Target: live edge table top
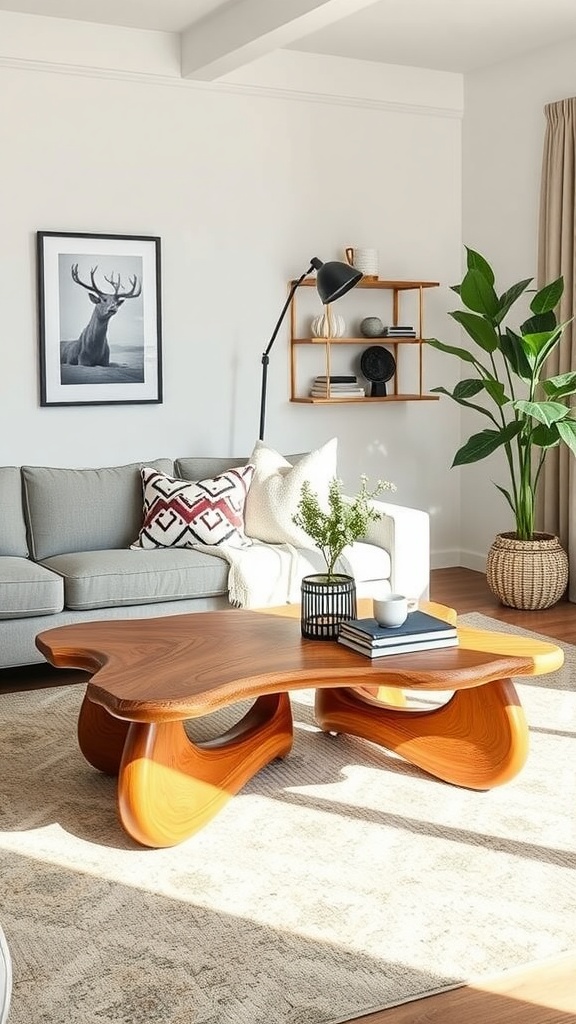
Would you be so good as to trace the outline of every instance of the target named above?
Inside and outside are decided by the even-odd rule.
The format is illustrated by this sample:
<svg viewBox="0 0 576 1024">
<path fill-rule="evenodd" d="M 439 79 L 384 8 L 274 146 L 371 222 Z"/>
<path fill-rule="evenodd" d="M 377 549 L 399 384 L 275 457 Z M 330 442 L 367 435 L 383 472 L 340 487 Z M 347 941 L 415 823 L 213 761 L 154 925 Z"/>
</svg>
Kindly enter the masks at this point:
<svg viewBox="0 0 576 1024">
<path fill-rule="evenodd" d="M 258 611 L 226 610 L 142 619 L 98 621 L 59 627 L 38 634 L 37 647 L 54 666 L 85 669 L 93 675 L 88 685 L 87 697 L 117 718 L 133 722 L 166 722 L 198 717 L 238 701 L 287 690 L 341 686 L 362 687 L 392 687 L 428 690 L 458 690 L 481 686 L 494 679 L 552 671 L 561 665 L 563 654 L 556 646 L 520 636 L 459 627 L 459 647 L 370 660 L 335 642 L 302 639 L 296 606 Z M 420 607 L 452 623 L 457 622 L 454 610 L 431 602 L 420 602 Z M 359 616 L 371 615 L 371 602 L 359 602 Z"/>
<path fill-rule="evenodd" d="M 370 659 L 335 642 L 302 639 L 297 607 L 289 606 L 261 611 L 232 610 L 133 620 L 98 621 L 56 628 L 39 634 L 36 644 L 54 666 L 85 669 L 92 674 L 79 715 L 77 732 L 80 749 L 89 763 L 102 772 L 118 775 L 117 804 L 120 822 L 131 837 L 145 846 L 162 847 L 181 842 L 206 824 L 259 769 L 290 752 L 294 736 L 289 690 L 316 688 L 315 717 L 321 731 L 356 735 L 392 751 L 445 782 L 481 790 L 505 783 L 521 769 L 528 752 L 528 725 L 510 677 L 552 671 L 563 663 L 563 651 L 551 644 L 518 636 L 459 627 L 459 647 Z M 187 734 L 184 721 L 249 698 L 256 698 L 244 717 L 215 740 L 194 744 Z M 406 709 L 403 690 L 454 691 L 445 703 L 424 711 Z M 454 610 L 425 602 L 421 606 L 449 622 L 457 621 Z M 360 602 L 358 615 L 371 615 L 371 604 Z"/>
</svg>

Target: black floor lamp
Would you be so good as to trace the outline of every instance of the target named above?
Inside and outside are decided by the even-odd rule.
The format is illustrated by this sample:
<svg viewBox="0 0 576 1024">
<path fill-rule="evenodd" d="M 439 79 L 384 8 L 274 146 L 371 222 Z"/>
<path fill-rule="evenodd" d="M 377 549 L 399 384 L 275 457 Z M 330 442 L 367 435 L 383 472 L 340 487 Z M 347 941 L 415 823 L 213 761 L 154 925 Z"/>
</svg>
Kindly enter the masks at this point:
<svg viewBox="0 0 576 1024">
<path fill-rule="evenodd" d="M 276 324 L 269 342 L 262 356 L 262 375 L 259 440 L 263 440 L 264 436 L 267 386 L 267 373 L 269 362 L 269 354 L 297 288 L 312 271 L 316 269 L 316 285 L 317 291 L 323 304 L 327 305 L 342 296 L 358 283 L 363 274 L 355 268 L 345 263 L 337 261 L 331 261 L 324 263 L 319 258 L 315 257 L 311 259 L 309 268 L 293 283 L 286 301 Z"/>
</svg>

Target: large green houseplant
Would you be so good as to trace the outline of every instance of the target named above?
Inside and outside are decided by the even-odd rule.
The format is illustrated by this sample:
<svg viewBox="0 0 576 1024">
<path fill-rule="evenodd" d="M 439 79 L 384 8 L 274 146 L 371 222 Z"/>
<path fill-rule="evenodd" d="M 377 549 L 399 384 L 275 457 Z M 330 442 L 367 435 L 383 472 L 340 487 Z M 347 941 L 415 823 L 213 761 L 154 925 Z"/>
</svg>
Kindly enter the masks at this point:
<svg viewBox="0 0 576 1024">
<path fill-rule="evenodd" d="M 443 387 L 432 389 L 448 396 L 462 406 L 476 411 L 489 421 L 489 426 L 471 436 L 455 454 L 452 466 L 476 463 L 502 448 L 508 463 L 509 487 L 495 484 L 512 509 L 516 527 L 515 533 L 504 535 L 518 542 L 532 542 L 539 537 L 535 530 L 536 495 L 545 458 L 550 449 L 564 444 L 576 454 L 576 420 L 569 400 L 576 392 L 576 371 L 545 378 L 545 361 L 559 343 L 567 323 L 558 323 L 555 311 L 563 293 L 563 279 L 559 278 L 537 290 L 530 290 L 532 279 L 523 279 L 501 293 L 496 288 L 494 270 L 482 255 L 467 247 L 467 270 L 461 283 L 452 287 L 466 308 L 449 314 L 467 333 L 473 344 L 470 348 L 456 347 L 435 339 L 427 339 L 428 344 L 463 361 L 470 372 L 450 391 Z M 521 298 L 524 303 L 530 293 L 529 312 L 516 328 L 504 322 Z"/>
</svg>

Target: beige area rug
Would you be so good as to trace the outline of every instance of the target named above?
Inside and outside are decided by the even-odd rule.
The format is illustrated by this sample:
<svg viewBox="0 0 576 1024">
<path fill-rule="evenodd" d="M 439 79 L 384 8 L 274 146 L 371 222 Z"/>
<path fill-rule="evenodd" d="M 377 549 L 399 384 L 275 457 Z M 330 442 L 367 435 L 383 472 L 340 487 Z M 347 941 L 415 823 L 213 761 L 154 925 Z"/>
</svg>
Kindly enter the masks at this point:
<svg viewBox="0 0 576 1024">
<path fill-rule="evenodd" d="M 115 783 L 87 766 L 76 746 L 75 721 L 84 686 L 0 695 L 1 807 L 0 863 L 2 922 L 13 957 L 14 983 L 11 1024 L 329 1024 L 576 948 L 576 648 L 565 644 L 566 666 L 558 673 L 521 682 L 518 687 L 531 724 L 531 750 L 527 766 L 511 784 L 482 794 L 444 785 L 365 741 L 319 734 L 312 718 L 312 692 L 295 694 L 296 737 L 292 755 L 262 771 L 207 828 L 176 849 L 153 851 L 135 846 L 117 824 L 114 805 Z M 475 614 L 462 619 L 471 624 L 514 631 Z"/>
</svg>

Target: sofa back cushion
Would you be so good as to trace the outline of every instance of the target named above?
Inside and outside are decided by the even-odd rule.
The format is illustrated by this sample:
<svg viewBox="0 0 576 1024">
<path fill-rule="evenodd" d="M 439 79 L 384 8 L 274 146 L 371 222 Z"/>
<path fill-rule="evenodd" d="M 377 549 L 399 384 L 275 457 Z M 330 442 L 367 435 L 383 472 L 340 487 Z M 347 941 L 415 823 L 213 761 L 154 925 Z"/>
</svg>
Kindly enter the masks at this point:
<svg viewBox="0 0 576 1024">
<path fill-rule="evenodd" d="M 22 497 L 22 482 L 20 469 L 16 467 L 0 467 L 0 555 L 28 557 L 28 549 Z"/>
<path fill-rule="evenodd" d="M 231 468 L 236 468 L 246 465 L 249 460 L 245 457 L 191 457 L 177 458 L 174 463 L 176 476 L 184 480 L 196 481 L 218 476 Z"/>
<path fill-rule="evenodd" d="M 195 481 L 217 476 L 225 472 L 230 468 L 235 468 L 246 465 L 250 460 L 246 457 L 182 457 L 175 460 L 175 475 L 185 480 Z M 291 464 L 303 458 L 302 454 L 286 456 Z"/>
<path fill-rule="evenodd" d="M 153 461 L 113 467 L 76 469 L 24 466 L 22 470 L 24 485 L 24 501 L 32 556 L 38 560 L 65 553 L 123 548 L 128 548 L 140 531 L 143 515 L 143 499 L 140 467 L 147 465 L 170 474 L 174 469 L 171 459 L 160 459 Z"/>
</svg>

